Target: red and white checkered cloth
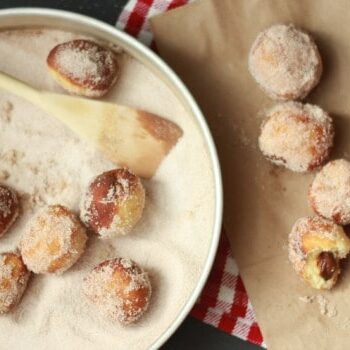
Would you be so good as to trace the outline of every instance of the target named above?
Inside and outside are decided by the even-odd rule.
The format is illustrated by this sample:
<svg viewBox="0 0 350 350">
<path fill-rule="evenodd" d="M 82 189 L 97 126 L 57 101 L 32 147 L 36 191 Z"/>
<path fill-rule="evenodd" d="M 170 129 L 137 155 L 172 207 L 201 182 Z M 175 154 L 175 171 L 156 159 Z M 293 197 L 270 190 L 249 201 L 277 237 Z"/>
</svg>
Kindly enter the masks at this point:
<svg viewBox="0 0 350 350">
<path fill-rule="evenodd" d="M 224 233 L 222 233 L 217 255 L 212 270 L 205 287 L 199 299 L 191 312 L 192 316 L 226 332 L 239 337 L 240 338 L 265 347 L 260 330 L 255 318 L 254 313 L 238 271 L 237 265 L 231 255 L 228 241 Z M 148 19 L 152 16 L 186 4 L 193 0 L 129 0 L 119 17 L 116 24 L 118 28 L 123 30 L 134 36 L 146 45 L 153 47 L 152 36 Z"/>
</svg>

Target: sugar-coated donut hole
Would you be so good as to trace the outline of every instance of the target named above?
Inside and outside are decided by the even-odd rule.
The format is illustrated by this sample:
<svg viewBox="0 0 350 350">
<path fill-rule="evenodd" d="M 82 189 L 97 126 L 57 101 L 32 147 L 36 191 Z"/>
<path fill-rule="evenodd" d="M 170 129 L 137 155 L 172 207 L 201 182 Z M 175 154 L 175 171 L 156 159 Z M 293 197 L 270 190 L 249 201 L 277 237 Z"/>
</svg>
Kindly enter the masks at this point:
<svg viewBox="0 0 350 350">
<path fill-rule="evenodd" d="M 4 235 L 10 228 L 18 216 L 19 212 L 19 202 L 18 197 L 15 191 L 4 185 L 0 185 L 0 237 Z"/>
<path fill-rule="evenodd" d="M 350 162 L 344 159 L 340 159 L 329 162 L 325 165 L 315 177 L 310 187 L 309 194 L 309 201 L 310 205 L 315 212 L 320 215 L 335 222 L 340 225 L 346 225 L 350 223 Z"/>
<path fill-rule="evenodd" d="M 85 277 L 83 281 L 83 291 L 85 295 L 97 308 L 101 313 L 113 320 L 125 325 L 135 322 L 141 317 L 148 308 L 151 295 L 151 284 L 147 273 L 132 260 L 123 258 L 114 258 L 116 259 L 107 260 L 99 264 L 89 273 Z"/>
<path fill-rule="evenodd" d="M 120 235 L 128 234 L 140 219 L 142 215 L 145 202 L 145 192 L 139 177 L 133 174 L 126 169 L 113 169 L 99 175 L 90 183 L 81 203 L 81 219 L 87 226 L 91 230 L 102 238 L 111 238 Z"/>
<path fill-rule="evenodd" d="M 90 40 L 78 39 L 66 42 L 57 45 L 51 50 L 47 58 L 47 64 L 49 70 L 56 82 L 69 92 L 80 95 L 90 97 L 101 97 L 109 91 L 116 81 L 119 75 L 119 66 L 116 56 L 113 51 L 100 45 Z"/>
<path fill-rule="evenodd" d="M 20 241 L 20 247 L 23 259 L 28 269 L 36 273 L 62 273 L 71 267 L 79 258 L 84 252 L 87 239 L 86 230 L 77 217 L 70 210 L 63 206 L 59 205 L 54 205 L 46 207 L 35 217 L 30 221 Z"/>
<path fill-rule="evenodd" d="M 249 70 L 257 82 L 270 97 L 279 100 L 289 100 L 302 99 L 316 86 L 320 79 L 322 72 L 322 61 L 316 45 L 310 35 L 292 25 L 277 24 L 270 27 L 259 34 L 253 44 L 249 56 Z"/>
<path fill-rule="evenodd" d="M 301 276 L 302 279 L 315 289 L 330 289 L 336 284 L 340 270 L 339 260 L 345 258 L 348 254 L 350 250 L 350 241 L 342 227 L 329 220 L 323 218 L 319 216 L 304 217 L 297 220 L 294 225 L 289 236 L 289 244 L 288 249 L 289 255 L 289 259 L 297 273 Z"/>
<path fill-rule="evenodd" d="M 7 252 L 0 254 L 0 314 L 7 313 L 13 309 L 19 302 L 26 288 L 30 273 L 27 269 L 23 262 L 21 255 L 17 252 Z"/>
<path fill-rule="evenodd" d="M 315 105 L 298 103 L 299 102 L 287 102 L 278 104 L 265 112 L 265 119 L 262 124 L 259 139 L 259 147 L 265 157 L 276 165 L 283 166 L 293 171 L 300 172 L 304 172 L 311 171 L 321 166 L 328 159 L 331 147 L 333 146 L 334 132 L 333 122 L 329 115 L 319 107 Z"/>
</svg>

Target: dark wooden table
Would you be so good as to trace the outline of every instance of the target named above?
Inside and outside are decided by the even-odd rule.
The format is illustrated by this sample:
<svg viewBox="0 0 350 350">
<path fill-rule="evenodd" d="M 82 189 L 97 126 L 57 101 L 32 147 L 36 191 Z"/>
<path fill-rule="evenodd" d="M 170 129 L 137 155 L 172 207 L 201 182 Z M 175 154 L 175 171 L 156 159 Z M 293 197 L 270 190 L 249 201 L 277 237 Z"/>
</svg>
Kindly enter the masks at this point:
<svg viewBox="0 0 350 350">
<path fill-rule="evenodd" d="M 262 348 L 244 342 L 237 338 L 224 333 L 214 328 L 192 318 L 188 317 L 172 337 L 163 347 L 164 350 L 193 349 L 208 350 L 206 349 L 225 350 L 258 350 Z M 117 17 L 127 0 L 35 0 L 0 0 L 0 8 L 23 7 L 39 7 L 54 8 L 71 11 L 87 15 L 101 20 L 114 25 L 116 21 Z"/>
</svg>

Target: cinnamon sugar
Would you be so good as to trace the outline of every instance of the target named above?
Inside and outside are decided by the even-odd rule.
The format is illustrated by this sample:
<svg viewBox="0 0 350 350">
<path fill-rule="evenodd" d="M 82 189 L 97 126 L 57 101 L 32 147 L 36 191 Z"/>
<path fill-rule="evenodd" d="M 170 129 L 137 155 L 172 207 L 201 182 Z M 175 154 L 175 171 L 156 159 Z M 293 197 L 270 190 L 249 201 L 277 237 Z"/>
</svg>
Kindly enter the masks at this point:
<svg viewBox="0 0 350 350">
<path fill-rule="evenodd" d="M 308 104 L 303 104 L 296 102 L 289 102 L 279 104 L 266 111 L 266 118 L 262 125 L 259 140 L 259 145 L 262 152 L 269 160 L 276 164 L 297 172 L 303 172 L 315 169 L 323 163 L 327 158 L 333 144 L 334 132 L 332 120 L 327 113 L 317 106 Z"/>
<path fill-rule="evenodd" d="M 309 195 L 309 200 L 312 207 L 318 214 L 335 221 L 339 224 L 344 225 L 350 223 L 350 163 L 342 158 L 328 163 L 316 176 L 310 188 Z"/>
<path fill-rule="evenodd" d="M 0 318 L 0 348 L 20 347 L 37 349 L 57 346 L 57 338 L 62 349 L 77 349 L 116 348 L 133 350 L 150 347 L 173 323 L 191 296 L 203 269 L 212 239 L 213 218 L 215 211 L 215 198 L 211 165 L 202 136 L 195 121 L 163 81 L 142 64 L 125 55 L 123 59 L 122 73 L 117 87 L 108 94 L 107 100 L 139 108 L 163 116 L 179 125 L 185 134 L 164 160 L 153 178 L 143 183 L 147 193 L 147 202 L 141 221 L 128 236 L 102 241 L 91 235 L 85 253 L 71 269 L 59 276 L 34 276 L 23 300 L 10 314 Z M 1 250 L 10 250 L 17 246 L 28 222 L 40 211 L 41 205 L 34 205 L 30 210 L 28 201 L 38 195 L 49 205 L 59 203 L 78 213 L 80 199 L 92 177 L 115 167 L 88 143 L 80 139 L 59 122 L 32 105 L 0 90 L 0 110 L 3 102 L 10 100 L 14 106 L 11 115 L 11 122 L 0 128 L 0 155 L 13 148 L 25 154 L 15 165 L 0 160 L 0 169 L 9 171 L 11 175 L 5 182 L 20 192 L 31 195 L 23 203 L 21 215 L 9 233 L 1 238 Z M 133 327 L 122 327 L 101 316 L 82 295 L 80 286 L 83 278 L 91 269 L 102 261 L 118 256 L 131 257 L 149 272 L 154 292 L 149 309 Z M 82 36 L 46 28 L 40 36 L 27 35 L 24 29 L 7 32 L 0 32 L 0 70 L 42 90 L 61 91 L 47 72 L 46 59 L 48 52 L 57 44 Z M 62 179 L 68 183 L 63 191 L 46 192 L 45 183 L 55 186 Z M 188 211 L 195 211 L 195 218 L 188 220 Z"/>
<path fill-rule="evenodd" d="M 335 241 L 338 239 L 342 239 L 342 235 L 346 235 L 341 227 L 328 220 L 322 218 L 322 217 L 315 216 L 313 217 L 307 217 L 299 218 L 295 223 L 289 235 L 289 246 L 288 250 L 289 254 L 289 258 L 296 271 L 299 273 L 302 271 L 306 263 L 307 251 L 306 253 L 303 244 L 303 239 L 305 235 L 309 235 L 322 236 L 323 238 Z M 340 258 L 344 258 L 343 251 L 339 250 L 338 252 Z"/>
<path fill-rule="evenodd" d="M 65 208 L 58 205 L 42 209 L 28 224 L 28 227 L 24 233 L 20 242 L 20 248 L 25 263 L 33 272 L 40 273 L 50 272 L 61 273 L 75 263 L 82 253 L 87 239 L 84 228 L 80 224 L 76 218 Z M 58 268 L 54 271 L 50 271 L 52 264 L 63 257 L 67 257 L 67 263 Z M 82 240 L 82 249 L 78 249 L 78 240 Z"/>
<path fill-rule="evenodd" d="M 85 194 L 83 195 L 80 208 L 80 218 L 84 223 L 102 238 L 112 238 L 118 235 L 125 235 L 130 232 L 133 227 L 140 218 L 145 204 L 145 191 L 139 178 L 125 169 L 115 169 L 99 175 L 91 181 Z"/>
<path fill-rule="evenodd" d="M 332 318 L 336 317 L 338 313 L 337 308 L 324 296 L 320 294 L 316 295 L 308 296 L 300 296 L 299 299 L 302 302 L 307 304 L 311 304 L 315 301 L 317 302 L 320 314 L 327 317 Z"/>
<path fill-rule="evenodd" d="M 320 312 L 321 314 L 331 318 L 336 316 L 337 315 L 337 311 L 334 305 L 331 304 L 327 298 L 326 298 L 322 295 L 317 295 L 316 299 L 318 303 Z"/>
<path fill-rule="evenodd" d="M 42 198 L 37 189 L 34 193 L 24 193 L 21 195 L 21 199 L 23 203 L 23 206 L 26 210 L 35 211 L 47 204 Z"/>
<path fill-rule="evenodd" d="M 45 205 L 46 203 L 38 192 L 34 193 L 35 194 L 30 195 L 30 200 L 31 206 L 32 208 L 36 206 L 41 207 Z"/>
<path fill-rule="evenodd" d="M 94 42 L 83 40 L 76 40 L 61 44 L 56 48 L 53 56 L 54 60 L 54 64 L 58 70 L 69 77 L 73 80 L 82 83 L 90 82 L 92 86 L 99 85 L 110 74 L 115 74 L 116 68 L 116 64 L 115 57 L 112 51 L 103 48 Z"/>
<path fill-rule="evenodd" d="M 17 164 L 18 161 L 24 157 L 24 153 L 19 151 L 15 149 L 11 149 L 0 155 L 0 158 L 5 162 L 10 163 L 8 164 L 13 165 Z"/>
<path fill-rule="evenodd" d="M 17 194 L 11 189 L 7 187 L 0 185 L 0 237 L 5 234 L 15 221 L 18 216 L 19 212 L 19 207 Z"/>
<path fill-rule="evenodd" d="M 11 208 L 16 198 L 15 196 L 11 196 L 11 192 L 9 192 L 10 190 L 1 186 L 0 187 L 0 216 L 4 218 L 6 218 L 11 214 L 12 210 Z"/>
<path fill-rule="evenodd" d="M 0 170 L 0 180 L 6 180 L 10 177 L 10 173 L 6 170 Z"/>
<path fill-rule="evenodd" d="M 252 47 L 249 56 L 249 70 L 262 88 L 273 98 L 284 100 L 296 99 L 305 97 L 308 93 L 319 81 L 322 71 L 322 62 L 317 48 L 311 37 L 306 33 L 296 28 L 292 25 L 279 24 L 271 27 L 259 34 Z"/>
<path fill-rule="evenodd" d="M 3 121 L 7 122 L 7 123 L 11 121 L 11 113 L 13 108 L 13 104 L 9 101 L 5 101 L 1 107 L 0 116 L 0 117 Z"/>
<path fill-rule="evenodd" d="M 151 286 L 149 278 L 146 272 L 140 268 L 130 259 L 121 258 L 107 261 L 102 263 L 92 270 L 85 278 L 83 284 L 83 292 L 95 305 L 103 314 L 115 321 L 118 321 L 124 324 L 135 322 L 148 308 L 151 295 Z M 110 285 L 114 285 L 119 278 L 123 280 L 124 285 L 122 290 L 109 288 Z M 139 296 L 135 299 L 134 295 L 139 293 Z M 120 271 L 120 266 L 123 269 Z M 145 295 L 144 291 L 147 291 Z"/>
<path fill-rule="evenodd" d="M 17 252 L 9 252 L 0 254 L 0 314 L 5 313 L 11 310 L 19 301 L 25 289 L 30 276 L 30 274 L 27 270 L 20 256 Z"/>
<path fill-rule="evenodd" d="M 315 297 L 313 296 L 300 296 L 299 299 L 301 302 L 305 303 L 309 304 L 307 303 L 312 303 L 314 301 Z"/>
</svg>

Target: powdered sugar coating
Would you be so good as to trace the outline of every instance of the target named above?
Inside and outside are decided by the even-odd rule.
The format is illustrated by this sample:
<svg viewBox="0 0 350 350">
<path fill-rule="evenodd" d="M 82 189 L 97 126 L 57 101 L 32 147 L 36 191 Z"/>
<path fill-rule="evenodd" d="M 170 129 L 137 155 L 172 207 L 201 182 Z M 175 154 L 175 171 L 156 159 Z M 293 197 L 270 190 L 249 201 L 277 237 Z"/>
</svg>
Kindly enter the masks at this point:
<svg viewBox="0 0 350 350">
<path fill-rule="evenodd" d="M 350 163 L 344 159 L 340 159 L 332 161 L 325 165 L 317 175 L 310 187 L 309 194 L 309 201 L 310 205 L 316 213 L 341 225 L 346 225 L 350 223 Z"/>
<path fill-rule="evenodd" d="M 4 235 L 9 229 L 12 225 L 18 216 L 19 212 L 19 206 L 18 197 L 15 191 L 6 186 L 0 185 L 0 237 Z"/>
<path fill-rule="evenodd" d="M 145 200 L 145 192 L 139 177 L 131 173 L 126 169 L 113 169 L 99 175 L 91 181 L 81 203 L 81 219 L 90 229 L 102 238 L 111 238 L 120 235 L 128 234 L 142 216 Z"/>
<path fill-rule="evenodd" d="M 310 35 L 292 25 L 277 24 L 267 29 L 259 34 L 253 44 L 249 54 L 249 69 L 252 75 L 269 96 L 275 99 L 282 100 L 290 100 L 304 98 L 309 92 L 318 83 L 322 73 L 322 61 L 318 49 Z"/>
<path fill-rule="evenodd" d="M 333 223 L 333 222 L 318 216 L 312 217 L 302 217 L 296 221 L 289 235 L 289 259 L 297 272 L 301 273 L 305 267 L 307 255 L 311 252 L 305 248 L 303 241 L 306 236 L 314 236 L 327 239 L 331 241 L 335 241 L 339 240 L 343 241 L 346 236 L 342 227 Z M 345 256 L 340 255 L 339 258 L 344 258 Z M 317 247 L 313 248 L 317 250 Z"/>
<path fill-rule="evenodd" d="M 36 273 L 61 273 L 67 270 L 77 261 L 84 251 L 87 236 L 84 228 L 74 214 L 64 207 L 60 205 L 52 205 L 39 212 L 37 216 L 32 219 L 23 235 L 20 243 L 20 247 L 24 262 L 29 269 Z"/>
<path fill-rule="evenodd" d="M 5 253 L 1 253 L 0 256 L 0 314 L 9 312 L 12 308 L 16 306 L 20 300 L 26 288 L 30 275 L 30 273 L 25 266 L 19 253 L 15 252 L 9 252 Z"/>
<path fill-rule="evenodd" d="M 51 72 L 58 83 L 71 92 L 90 97 L 101 97 L 106 93 L 117 80 L 119 72 L 119 68 L 115 54 L 112 51 L 101 46 L 95 42 L 88 40 L 78 39 L 59 44 L 51 50 L 46 61 Z"/>
<path fill-rule="evenodd" d="M 83 292 L 90 301 L 98 307 L 99 311 L 111 319 L 125 325 L 132 323 L 138 320 L 148 308 L 151 295 L 151 286 L 148 274 L 130 259 L 120 258 L 107 260 L 96 266 L 83 280 Z"/>
<path fill-rule="evenodd" d="M 329 115 L 318 106 L 309 104 L 304 104 L 297 102 L 286 102 L 278 104 L 265 112 L 266 118 L 263 122 L 261 128 L 261 133 L 259 137 L 259 146 L 262 152 L 269 160 L 277 165 L 283 166 L 293 171 L 300 172 L 310 171 L 322 165 L 327 159 L 333 144 L 334 134 L 333 122 Z"/>
</svg>

